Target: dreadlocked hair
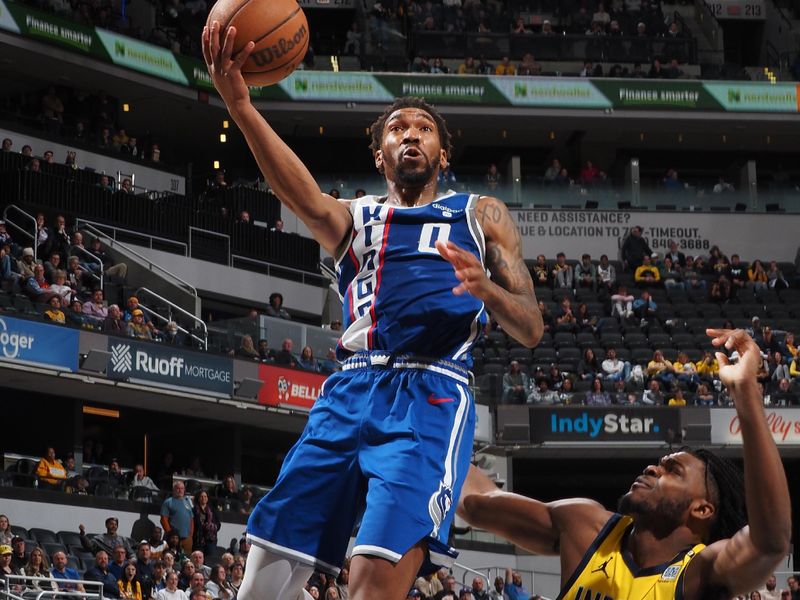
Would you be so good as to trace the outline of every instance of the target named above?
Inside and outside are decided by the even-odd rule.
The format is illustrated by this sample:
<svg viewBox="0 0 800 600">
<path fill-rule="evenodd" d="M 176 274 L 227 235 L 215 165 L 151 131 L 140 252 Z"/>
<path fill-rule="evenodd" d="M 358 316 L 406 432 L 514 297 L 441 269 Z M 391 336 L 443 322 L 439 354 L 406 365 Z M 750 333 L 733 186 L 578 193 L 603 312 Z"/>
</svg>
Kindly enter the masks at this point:
<svg viewBox="0 0 800 600">
<path fill-rule="evenodd" d="M 451 141 L 452 137 L 447 127 L 445 120 L 434 106 L 426 102 L 423 98 L 407 96 L 398 98 L 389 106 L 385 110 L 370 127 L 371 138 L 370 149 L 374 152 L 380 150 L 382 141 L 385 124 L 388 119 L 395 111 L 406 108 L 417 108 L 429 114 L 436 124 L 439 135 L 441 148 L 445 150 L 448 161 L 451 155 L 452 145 Z"/>
<path fill-rule="evenodd" d="M 734 463 L 727 459 L 719 456 L 706 449 L 698 449 L 684 448 L 684 451 L 705 463 L 705 477 L 710 501 L 715 505 L 716 511 L 706 542 L 707 544 L 732 537 L 736 532 L 747 524 L 747 510 L 745 500 L 744 484 L 742 472 Z"/>
</svg>

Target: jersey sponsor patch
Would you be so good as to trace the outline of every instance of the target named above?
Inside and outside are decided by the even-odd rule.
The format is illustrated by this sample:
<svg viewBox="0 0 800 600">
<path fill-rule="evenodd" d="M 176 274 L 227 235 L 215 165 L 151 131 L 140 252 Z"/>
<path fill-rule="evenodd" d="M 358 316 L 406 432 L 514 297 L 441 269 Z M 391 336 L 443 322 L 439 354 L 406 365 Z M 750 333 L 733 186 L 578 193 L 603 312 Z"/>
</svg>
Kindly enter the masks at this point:
<svg viewBox="0 0 800 600">
<path fill-rule="evenodd" d="M 678 577 L 681 571 L 681 565 L 673 565 L 665 569 L 661 576 L 660 581 L 667 581 L 665 582 L 674 581 Z"/>
</svg>

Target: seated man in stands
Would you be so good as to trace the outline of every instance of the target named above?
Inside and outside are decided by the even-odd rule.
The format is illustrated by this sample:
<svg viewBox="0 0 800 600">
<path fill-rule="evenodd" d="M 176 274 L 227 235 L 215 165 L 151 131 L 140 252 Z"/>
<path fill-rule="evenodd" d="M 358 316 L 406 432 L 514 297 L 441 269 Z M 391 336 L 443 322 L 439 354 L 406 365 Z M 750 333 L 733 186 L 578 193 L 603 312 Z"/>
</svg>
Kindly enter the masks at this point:
<svg viewBox="0 0 800 600">
<path fill-rule="evenodd" d="M 47 447 L 45 456 L 41 458 L 37 466 L 36 473 L 39 483 L 39 488 L 58 489 L 67 476 L 66 470 L 60 460 L 57 459 L 55 451 L 53 447 Z"/>
<path fill-rule="evenodd" d="M 67 557 L 64 551 L 56 551 L 52 556 L 52 565 L 51 574 L 53 578 L 57 580 L 56 585 L 58 591 L 74 592 L 77 591 L 82 593 L 86 592 L 82 584 L 70 583 L 68 582 L 82 580 L 77 571 L 67 566 Z"/>
<path fill-rule="evenodd" d="M 115 547 L 112 553 L 112 559 L 109 563 L 108 568 L 117 580 L 123 579 L 124 569 L 128 562 L 126 550 L 124 546 L 120 545 L 120 546 Z"/>
<path fill-rule="evenodd" d="M 88 301 L 83 304 L 83 312 L 90 320 L 99 325 L 108 317 L 108 309 L 105 304 L 103 289 L 97 288 L 93 291 L 91 300 Z"/>
<path fill-rule="evenodd" d="M 45 318 L 50 322 L 64 325 L 66 321 L 65 313 L 61 310 L 62 300 L 59 295 L 53 295 L 49 298 L 48 307 L 44 312 Z"/>
<path fill-rule="evenodd" d="M 76 291 L 66 284 L 66 272 L 59 269 L 54 273 L 54 281 L 50 286 L 50 291 L 60 296 L 62 301 L 62 307 L 67 307 Z"/>
<path fill-rule="evenodd" d="M 173 321 L 169 321 L 163 331 L 161 338 L 162 343 L 170 345 L 181 346 L 190 345 L 189 337 L 183 332 L 179 330 L 177 323 Z"/>
<path fill-rule="evenodd" d="M 620 361 L 617 357 L 615 348 L 609 348 L 607 352 L 606 357 L 601 364 L 603 375 L 605 379 L 613 381 L 626 381 L 630 375 L 631 367 L 630 363 L 626 361 Z"/>
<path fill-rule="evenodd" d="M 521 371 L 519 362 L 515 360 L 511 360 L 508 372 L 504 374 L 502 384 L 503 389 L 502 404 L 524 404 L 527 398 L 529 387 L 529 380 L 527 374 Z"/>
<path fill-rule="evenodd" d="M 555 288 L 563 288 L 574 289 L 574 272 L 572 266 L 567 263 L 565 255 L 562 251 L 557 254 L 556 262 L 551 271 L 551 279 L 553 282 Z"/>
<path fill-rule="evenodd" d="M 656 302 L 651 297 L 647 290 L 643 290 L 640 297 L 633 302 L 633 311 L 636 316 L 644 321 L 646 321 L 655 316 L 658 307 Z"/>
<path fill-rule="evenodd" d="M 550 273 L 547 265 L 545 256 L 541 254 L 537 256 L 536 262 L 531 269 L 531 276 L 536 286 L 544 287 L 543 286 L 551 287 L 550 277 Z"/>
<path fill-rule="evenodd" d="M 589 254 L 583 253 L 581 260 L 575 268 L 575 278 L 578 287 L 588 287 L 597 292 L 597 271 L 595 265 L 591 262 L 591 258 Z"/>
<path fill-rule="evenodd" d="M 646 287 L 658 284 L 660 280 L 660 275 L 659 270 L 656 265 L 652 264 L 652 258 L 648 255 L 644 255 L 642 259 L 643 263 L 635 269 L 634 280 L 639 287 Z"/>
<path fill-rule="evenodd" d="M 43 263 L 45 278 L 50 284 L 54 283 L 55 274 L 61 269 L 61 255 L 57 252 L 53 252 L 50 256 L 47 261 Z"/>
<path fill-rule="evenodd" d="M 269 348 L 268 339 L 260 339 L 258 342 L 257 349 L 259 356 L 259 360 L 262 362 L 274 362 L 275 358 L 275 352 Z"/>
<path fill-rule="evenodd" d="M 273 292 L 269 298 L 269 304 L 264 312 L 267 316 L 284 319 L 291 320 L 291 316 L 286 309 L 283 308 L 283 295 L 277 292 Z"/>
<path fill-rule="evenodd" d="M 123 546 L 126 552 L 126 556 L 133 556 L 133 551 L 128 542 L 121 536 L 117 534 L 118 527 L 119 523 L 117 517 L 110 517 L 105 520 L 106 533 L 98 535 L 90 539 L 86 536 L 84 524 L 80 524 L 79 529 L 80 537 L 83 548 L 88 551 L 93 552 L 101 549 L 106 551 L 107 554 L 113 555 L 114 549 L 118 546 Z"/>
<path fill-rule="evenodd" d="M 122 314 L 118 305 L 114 304 L 108 306 L 107 315 L 102 324 L 103 331 L 110 334 L 116 334 L 121 335 L 127 333 L 127 325 L 123 319 Z"/>
<path fill-rule="evenodd" d="M 43 303 L 47 303 L 54 294 L 49 288 L 51 287 L 44 277 L 44 267 L 40 264 L 35 264 L 33 268 L 34 275 L 26 280 L 23 289 L 28 297 L 30 297 L 34 302 Z"/>
<path fill-rule="evenodd" d="M 282 347 L 280 351 L 275 354 L 275 362 L 278 364 L 294 367 L 296 366 L 296 360 L 294 354 L 292 353 L 293 345 L 293 341 L 289 338 L 285 338 L 282 343 Z"/>
<path fill-rule="evenodd" d="M 115 263 L 112 257 L 106 251 L 99 237 L 95 237 L 90 246 L 90 252 L 102 261 L 104 277 L 110 278 L 119 282 L 125 282 L 128 268 L 126 263 Z"/>
<path fill-rule="evenodd" d="M 12 551 L 11 566 L 17 574 L 28 563 L 28 554 L 26 551 L 26 547 L 25 540 L 19 536 L 15 536 L 11 542 Z"/>
<path fill-rule="evenodd" d="M 92 567 L 88 569 L 84 575 L 85 580 L 90 581 L 94 581 L 102 583 L 102 593 L 103 597 L 120 598 L 121 596 L 119 588 L 117 584 L 117 579 L 109 569 L 109 559 L 108 554 L 105 550 L 99 549 L 95 551 L 95 563 Z"/>
<path fill-rule="evenodd" d="M 68 259 L 68 266 L 66 271 L 68 284 L 80 294 L 83 294 L 88 286 L 91 286 L 93 279 L 90 273 L 81 266 L 79 257 L 75 256 L 70 256 Z"/>
</svg>

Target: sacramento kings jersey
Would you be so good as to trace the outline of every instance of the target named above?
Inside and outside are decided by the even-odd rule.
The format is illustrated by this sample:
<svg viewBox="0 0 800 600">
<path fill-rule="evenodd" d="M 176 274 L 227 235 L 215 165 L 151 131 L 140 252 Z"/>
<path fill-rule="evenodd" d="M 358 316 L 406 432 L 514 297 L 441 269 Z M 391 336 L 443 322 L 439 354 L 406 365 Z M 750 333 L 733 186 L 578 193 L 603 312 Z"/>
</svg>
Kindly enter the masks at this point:
<svg viewBox="0 0 800 600">
<path fill-rule="evenodd" d="M 435 246 L 436 241 L 449 241 L 474 254 L 483 264 L 485 247 L 483 235 L 475 216 L 476 195 L 448 192 L 430 204 L 414 207 L 404 207 L 382 204 L 377 196 L 367 196 L 352 201 L 350 207 L 354 222 L 351 241 L 337 263 L 339 291 L 343 301 L 343 318 L 344 330 L 337 352 L 340 361 L 360 350 L 382 350 L 392 354 L 409 354 L 456 361 L 471 365 L 471 349 L 481 334 L 486 318 L 483 302 L 469 294 L 455 295 L 452 290 L 460 283 L 451 264 L 441 257 Z"/>
</svg>

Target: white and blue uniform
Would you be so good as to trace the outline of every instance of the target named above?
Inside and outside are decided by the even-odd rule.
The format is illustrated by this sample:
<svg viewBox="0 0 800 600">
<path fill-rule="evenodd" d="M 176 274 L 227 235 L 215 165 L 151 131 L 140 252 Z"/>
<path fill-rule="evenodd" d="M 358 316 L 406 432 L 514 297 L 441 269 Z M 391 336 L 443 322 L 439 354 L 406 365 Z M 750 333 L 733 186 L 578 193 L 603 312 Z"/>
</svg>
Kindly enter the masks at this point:
<svg viewBox="0 0 800 600">
<path fill-rule="evenodd" d="M 350 243 L 337 262 L 345 330 L 336 351 L 344 369 L 328 378 L 313 408 L 303 434 L 287 456 L 274 489 L 255 507 L 247 526 L 251 543 L 336 574 L 342 563 L 354 524 L 363 515 L 352 553 L 378 556 L 395 562 L 419 541 L 427 539 L 431 565 L 449 565 L 456 555 L 446 542 L 461 487 L 468 471 L 474 432 L 474 405 L 468 386 L 472 347 L 481 334 L 486 318 L 483 302 L 468 294 L 457 296 L 451 290 L 459 284 L 452 267 L 435 249 L 436 240 L 451 241 L 484 261 L 485 242 L 475 214 L 476 195 L 449 193 L 429 204 L 417 207 L 389 206 L 373 195 L 351 201 L 353 226 Z"/>
</svg>

